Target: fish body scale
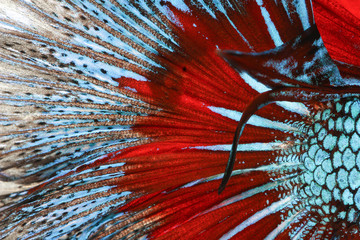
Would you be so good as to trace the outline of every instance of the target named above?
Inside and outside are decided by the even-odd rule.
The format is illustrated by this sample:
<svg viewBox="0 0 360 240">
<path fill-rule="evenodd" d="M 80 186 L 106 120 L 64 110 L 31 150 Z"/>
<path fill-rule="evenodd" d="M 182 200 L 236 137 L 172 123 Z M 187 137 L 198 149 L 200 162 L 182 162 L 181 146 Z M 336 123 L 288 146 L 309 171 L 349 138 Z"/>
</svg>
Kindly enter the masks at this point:
<svg viewBox="0 0 360 240">
<path fill-rule="evenodd" d="M 326 104 L 322 109 L 314 113 L 313 118 L 314 122 L 308 127 L 306 140 L 304 142 L 306 150 L 301 154 L 300 159 L 303 165 L 303 171 L 299 176 L 299 181 L 301 186 L 296 193 L 298 198 L 304 203 L 303 207 L 309 211 L 314 211 L 318 213 L 319 220 L 325 224 L 330 221 L 334 222 L 339 221 L 343 224 L 350 223 L 354 223 L 357 219 L 360 208 L 360 154 L 359 150 L 360 142 L 360 116 L 359 111 L 360 107 L 360 103 L 359 99 L 345 99 Z"/>
</svg>

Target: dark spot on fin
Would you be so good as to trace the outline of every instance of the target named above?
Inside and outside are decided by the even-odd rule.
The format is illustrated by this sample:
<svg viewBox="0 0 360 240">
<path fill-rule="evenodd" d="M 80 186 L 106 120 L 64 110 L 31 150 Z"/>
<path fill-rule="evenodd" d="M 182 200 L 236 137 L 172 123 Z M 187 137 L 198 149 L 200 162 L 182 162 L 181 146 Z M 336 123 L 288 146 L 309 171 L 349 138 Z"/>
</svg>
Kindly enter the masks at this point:
<svg viewBox="0 0 360 240">
<path fill-rule="evenodd" d="M 294 39 L 276 48 L 262 52 L 248 53 L 231 50 L 227 50 L 219 51 L 219 55 L 223 57 L 229 64 L 239 72 L 246 72 L 256 80 L 273 89 L 281 87 L 301 87 L 324 86 L 343 86 L 342 79 L 336 65 L 330 57 L 323 43 L 319 33 L 315 25 L 314 25 Z"/>
</svg>

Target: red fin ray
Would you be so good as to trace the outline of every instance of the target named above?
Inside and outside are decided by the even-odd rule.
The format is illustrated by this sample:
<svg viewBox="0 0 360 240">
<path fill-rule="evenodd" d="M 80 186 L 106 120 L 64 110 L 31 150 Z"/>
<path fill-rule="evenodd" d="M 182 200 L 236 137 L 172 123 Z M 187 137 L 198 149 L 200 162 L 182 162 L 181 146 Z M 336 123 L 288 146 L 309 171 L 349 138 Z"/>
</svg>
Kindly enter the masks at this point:
<svg viewBox="0 0 360 240">
<path fill-rule="evenodd" d="M 275 200 L 277 197 L 274 190 L 269 190 L 249 197 L 232 204 L 231 202 L 221 201 L 216 204 L 212 203 L 212 197 L 208 196 L 208 199 L 204 201 L 213 204 L 207 207 L 208 211 L 201 212 L 198 214 L 194 215 L 190 218 L 182 225 L 173 224 L 164 226 L 165 229 L 159 229 L 159 231 L 154 232 L 153 236 L 160 239 L 166 239 L 172 234 L 179 237 L 184 235 L 190 238 L 196 238 L 205 239 L 209 237 L 219 238 L 240 223 L 244 221 L 256 213 L 269 205 L 267 201 L 270 199 Z M 199 224 L 206 225 L 205 231 L 199 232 L 196 228 Z M 275 225 L 279 223 L 280 219 L 274 223 Z M 166 230 L 166 228 L 171 229 L 171 232 Z M 248 212 L 250 205 L 252 210 Z M 232 198 L 228 196 L 228 200 Z M 241 200 L 240 194 L 239 197 Z"/>
<path fill-rule="evenodd" d="M 146 96 L 147 101 L 155 101 L 161 106 L 165 105 L 169 108 L 175 108 L 183 103 L 179 102 L 181 95 L 190 96 L 206 104 L 243 111 L 243 104 L 253 97 L 256 93 L 252 88 L 246 85 L 238 74 L 216 55 L 217 49 L 235 49 L 243 51 L 250 51 L 248 44 L 257 51 L 267 50 L 273 48 L 274 44 L 268 31 L 267 21 L 263 15 L 262 11 L 267 11 L 277 27 L 282 39 L 288 42 L 303 31 L 303 20 L 299 16 L 300 9 L 307 12 L 308 23 L 313 24 L 312 16 L 309 12 L 310 2 L 304 1 L 305 10 L 290 1 L 284 6 L 273 3 L 266 3 L 262 5 L 254 1 L 246 4 L 230 3 L 243 10 L 241 15 L 237 14 L 232 7 L 225 7 L 226 16 L 222 11 L 216 11 L 216 6 L 211 4 L 207 7 L 211 10 L 206 11 L 205 8 L 198 7 L 189 2 L 184 1 L 190 11 L 184 11 L 173 6 L 168 2 L 164 3 L 176 20 L 172 27 L 181 46 L 173 52 L 162 51 L 159 56 L 154 55 L 153 59 L 166 59 L 166 64 L 162 64 L 165 69 L 153 70 L 154 74 L 147 75 L 148 82 L 139 83 L 137 80 L 132 83 L 125 79 L 119 79 L 120 85 L 134 88 L 138 87 L 138 97 Z M 239 32 L 244 34 L 244 39 L 248 38 L 247 43 L 239 37 Z M 256 27 L 250 24 L 261 24 Z M 215 17 L 210 14 L 213 10 Z M 199 14 L 203 17 L 198 18 Z"/>
<path fill-rule="evenodd" d="M 353 11 L 357 6 L 346 7 L 347 1 L 335 1 L 317 0 L 313 4 L 315 19 L 318 26 L 325 45 L 333 59 L 353 65 L 359 66 L 360 58 L 360 14 Z"/>
</svg>

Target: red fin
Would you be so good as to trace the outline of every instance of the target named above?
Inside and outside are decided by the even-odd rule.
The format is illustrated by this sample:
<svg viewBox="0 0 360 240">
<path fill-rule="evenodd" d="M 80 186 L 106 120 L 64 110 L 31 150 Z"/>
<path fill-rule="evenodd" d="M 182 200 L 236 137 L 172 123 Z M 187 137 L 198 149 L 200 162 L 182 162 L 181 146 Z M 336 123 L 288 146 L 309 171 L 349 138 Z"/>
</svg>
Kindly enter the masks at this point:
<svg viewBox="0 0 360 240">
<path fill-rule="evenodd" d="M 341 0 L 336 1 L 318 0 L 313 2 L 314 14 L 321 36 L 328 51 L 333 59 L 357 66 L 360 66 L 360 13 L 354 9 L 358 9 L 358 3 L 353 3 L 350 7 L 349 1 Z"/>
</svg>

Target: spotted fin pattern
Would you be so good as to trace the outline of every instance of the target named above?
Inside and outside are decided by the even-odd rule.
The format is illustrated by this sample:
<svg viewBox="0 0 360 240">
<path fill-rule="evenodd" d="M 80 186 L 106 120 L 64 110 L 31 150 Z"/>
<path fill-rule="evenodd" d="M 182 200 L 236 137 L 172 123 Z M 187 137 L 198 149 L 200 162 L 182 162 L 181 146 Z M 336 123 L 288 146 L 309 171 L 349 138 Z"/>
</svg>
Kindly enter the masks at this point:
<svg viewBox="0 0 360 240">
<path fill-rule="evenodd" d="M 328 213 L 318 192 L 330 190 L 316 181 L 319 171 L 305 166 L 306 156 L 317 165 L 317 158 L 309 155 L 313 146 L 328 148 L 330 143 L 317 144 L 318 131 L 312 127 L 314 123 L 322 124 L 342 118 L 342 110 L 333 115 L 335 104 L 354 106 L 357 100 L 307 104 L 282 102 L 261 109 L 250 118 L 237 148 L 238 152 L 233 174 L 224 192 L 217 193 L 229 153 L 234 131 L 244 109 L 257 95 L 274 87 L 270 82 L 271 76 L 256 79 L 250 72 L 237 72 L 218 54 L 222 49 L 249 53 L 273 51 L 274 58 L 279 60 L 284 53 L 270 50 L 286 46 L 314 24 L 311 2 L 307 1 L 175 1 L 31 0 L 4 0 L 0 4 L 0 176 L 2 190 L 0 221 L 0 237 L 11 239 L 142 239 L 273 239 L 325 237 L 354 234 L 353 223 L 358 210 L 356 190 L 348 187 L 341 188 L 341 194 L 351 192 L 354 196 L 352 205 L 335 197 L 328 202 L 341 206 L 335 209 L 339 214 L 327 221 L 320 218 Z M 355 70 L 346 71 L 340 67 L 340 74 L 346 73 L 349 79 L 358 79 Z M 359 122 L 356 114 L 352 117 L 354 127 Z M 325 49 L 317 34 L 318 48 Z M 305 173 L 312 176 L 315 181 L 305 179 Z M 331 60 L 325 51 L 324 58 L 331 64 Z M 330 110 L 330 116 L 321 116 Z M 336 74 L 336 81 L 343 80 Z M 333 131 L 329 126 L 324 131 Z"/>
</svg>

